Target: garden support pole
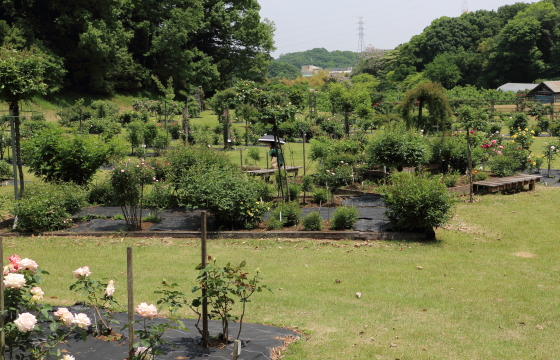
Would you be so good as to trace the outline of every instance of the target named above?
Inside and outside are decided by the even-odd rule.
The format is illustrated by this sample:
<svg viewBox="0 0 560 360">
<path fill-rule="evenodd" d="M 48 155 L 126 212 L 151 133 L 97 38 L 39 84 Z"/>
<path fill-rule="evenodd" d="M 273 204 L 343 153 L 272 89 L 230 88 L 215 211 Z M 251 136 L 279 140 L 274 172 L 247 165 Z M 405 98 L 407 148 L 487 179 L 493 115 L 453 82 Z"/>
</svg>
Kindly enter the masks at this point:
<svg viewBox="0 0 560 360">
<path fill-rule="evenodd" d="M 241 353 L 241 341 L 239 340 L 235 340 L 234 342 L 234 346 L 232 356 L 233 356 L 233 360 L 238 360 Z"/>
<path fill-rule="evenodd" d="M 306 138 L 306 134 L 304 131 L 303 136 L 303 168 L 304 176 L 306 176 L 306 164 L 305 147 Z"/>
<path fill-rule="evenodd" d="M 133 325 L 134 317 L 134 309 L 133 286 L 133 279 L 132 256 L 132 247 L 127 247 L 127 278 L 128 300 L 128 319 L 129 327 L 128 325 L 129 341 L 129 355 L 131 359 L 134 355 L 134 323 Z"/>
<path fill-rule="evenodd" d="M 202 318 L 203 326 L 202 343 L 204 348 L 208 348 L 208 303 L 206 295 L 206 285 L 203 285 L 201 290 L 202 292 Z M 201 215 L 201 265 L 203 269 L 207 266 L 207 250 L 206 246 L 207 234 L 207 212 L 202 210 Z M 206 281 L 206 273 L 204 277 Z"/>
<path fill-rule="evenodd" d="M 4 355 L 5 345 L 5 332 L 2 330 L 0 333 L 0 360 L 4 360 L 5 359 Z M 0 286 L 0 313 L 4 311 L 4 290 L 3 286 Z M 4 268 L 3 263 L 3 241 L 1 235 L 0 238 L 0 268 L 2 269 Z M 4 316 L 0 316 L 0 328 L 4 329 Z"/>
</svg>

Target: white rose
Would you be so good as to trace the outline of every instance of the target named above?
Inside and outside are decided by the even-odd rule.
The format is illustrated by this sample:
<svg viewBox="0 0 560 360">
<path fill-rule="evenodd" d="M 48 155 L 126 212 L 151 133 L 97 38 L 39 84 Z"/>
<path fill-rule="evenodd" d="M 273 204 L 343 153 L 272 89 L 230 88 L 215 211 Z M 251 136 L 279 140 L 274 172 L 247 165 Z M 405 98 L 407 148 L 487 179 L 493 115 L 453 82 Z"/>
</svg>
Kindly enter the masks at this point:
<svg viewBox="0 0 560 360">
<path fill-rule="evenodd" d="M 21 313 L 23 314 L 19 314 L 18 318 L 14 321 L 19 331 L 24 332 L 29 332 L 33 330 L 37 322 L 36 317 L 33 315 L 29 313 Z"/>
<path fill-rule="evenodd" d="M 65 355 L 60 359 L 63 360 L 76 360 L 74 359 L 76 358 L 71 355 Z"/>
<path fill-rule="evenodd" d="M 82 277 L 87 277 L 91 275 L 92 274 L 90 271 L 88 266 L 84 266 L 73 271 L 74 278 L 75 277 L 79 279 Z"/>
<path fill-rule="evenodd" d="M 4 277 L 4 288 L 10 288 L 19 289 L 25 286 L 26 282 L 25 277 L 23 274 L 10 273 Z"/>
<path fill-rule="evenodd" d="M 32 274 L 36 273 L 38 268 L 38 264 L 33 260 L 32 259 L 24 258 L 18 264 L 21 270 L 29 270 Z"/>
<path fill-rule="evenodd" d="M 91 325 L 90 319 L 89 319 L 87 315 L 83 313 L 79 313 L 74 315 L 72 320 L 72 324 L 77 326 L 83 329 L 87 329 L 88 326 Z"/>
<path fill-rule="evenodd" d="M 152 304 L 148 305 L 147 303 L 143 302 L 134 310 L 141 316 L 144 317 L 148 317 L 153 320 L 153 317 L 157 316 L 157 310 L 156 306 Z"/>
<path fill-rule="evenodd" d="M 105 296 L 108 297 L 112 297 L 115 291 L 114 282 L 114 280 L 110 280 L 105 291 Z"/>
<path fill-rule="evenodd" d="M 35 301 L 35 302 L 43 299 L 43 297 L 44 293 L 40 287 L 33 287 L 30 291 L 30 292 L 33 296 L 32 295 L 31 301 Z"/>
<path fill-rule="evenodd" d="M 73 317 L 70 311 L 66 308 L 59 308 L 58 311 L 54 312 L 54 314 L 64 325 L 69 326 L 72 324 Z"/>
</svg>

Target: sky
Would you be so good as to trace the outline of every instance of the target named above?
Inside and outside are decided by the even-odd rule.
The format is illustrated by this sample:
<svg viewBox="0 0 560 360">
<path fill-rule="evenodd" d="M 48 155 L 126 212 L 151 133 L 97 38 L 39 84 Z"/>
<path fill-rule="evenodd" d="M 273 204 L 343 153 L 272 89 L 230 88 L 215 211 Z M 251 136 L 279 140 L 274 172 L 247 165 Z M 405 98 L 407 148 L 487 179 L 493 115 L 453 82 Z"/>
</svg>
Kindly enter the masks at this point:
<svg viewBox="0 0 560 360">
<path fill-rule="evenodd" d="M 267 18 L 275 23 L 276 30 L 274 37 L 276 49 L 271 55 L 275 58 L 282 54 L 308 50 L 315 48 L 324 48 L 330 51 L 339 50 L 358 51 L 359 41 L 359 17 L 363 17 L 364 46 L 372 45 L 378 48 L 387 50 L 409 41 L 412 36 L 420 34 L 433 20 L 443 16 L 454 17 L 460 16 L 465 1 L 470 12 L 481 9 L 496 10 L 501 6 L 518 2 L 532 3 L 537 1 L 490 0 L 356 0 L 257 0 L 261 6 L 261 19 Z"/>
</svg>

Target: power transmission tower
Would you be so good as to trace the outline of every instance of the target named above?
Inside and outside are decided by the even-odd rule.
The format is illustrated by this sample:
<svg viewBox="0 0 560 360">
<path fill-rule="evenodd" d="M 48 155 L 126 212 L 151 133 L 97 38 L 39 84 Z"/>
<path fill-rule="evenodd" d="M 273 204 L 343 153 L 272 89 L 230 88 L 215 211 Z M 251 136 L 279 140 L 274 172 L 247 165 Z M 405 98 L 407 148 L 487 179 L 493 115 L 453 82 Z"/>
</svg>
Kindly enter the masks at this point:
<svg viewBox="0 0 560 360">
<path fill-rule="evenodd" d="M 462 9 L 461 13 L 463 14 L 468 13 L 468 4 L 467 0 L 463 0 L 462 5 Z"/>
<path fill-rule="evenodd" d="M 363 17 L 359 17 L 359 35 L 358 33 L 359 38 L 358 47 L 358 51 L 357 51 L 359 54 L 363 52 L 364 48 L 364 38 Z"/>
</svg>

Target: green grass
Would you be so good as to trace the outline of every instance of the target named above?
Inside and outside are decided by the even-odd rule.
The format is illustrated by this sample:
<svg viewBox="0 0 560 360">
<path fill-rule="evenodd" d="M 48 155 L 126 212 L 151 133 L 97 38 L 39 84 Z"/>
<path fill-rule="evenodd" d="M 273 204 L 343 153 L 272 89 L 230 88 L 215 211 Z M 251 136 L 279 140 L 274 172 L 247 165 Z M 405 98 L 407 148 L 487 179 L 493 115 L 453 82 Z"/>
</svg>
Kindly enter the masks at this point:
<svg viewBox="0 0 560 360">
<path fill-rule="evenodd" d="M 535 192 L 477 197 L 476 204 L 459 203 L 452 223 L 444 229 L 437 229 L 437 242 L 377 241 L 363 243 L 275 239 L 267 240 L 211 240 L 207 251 L 221 263 L 248 260 L 247 269 L 261 268 L 265 283 L 275 291 L 257 294 L 248 305 L 247 321 L 299 329 L 305 333 L 304 339 L 293 345 L 285 359 L 544 359 L 560 351 L 557 335 L 560 329 L 557 301 L 560 295 L 557 275 L 560 262 L 560 246 L 554 220 L 559 215 L 560 189 L 539 186 Z M 157 301 L 152 292 L 163 278 L 177 282 L 188 292 L 193 285 L 196 274 L 194 267 L 201 259 L 198 239 L 131 239 L 115 234 L 105 238 L 44 238 L 4 238 L 4 252 L 32 258 L 52 274 L 44 282 L 45 299 L 56 304 L 70 304 L 81 299 L 67 289 L 73 281 L 72 270 L 88 264 L 96 278 L 110 277 L 116 280 L 117 300 L 125 305 L 126 246 L 132 246 L 134 253 L 135 303 Z M 361 291 L 360 300 L 354 295 Z"/>
</svg>

